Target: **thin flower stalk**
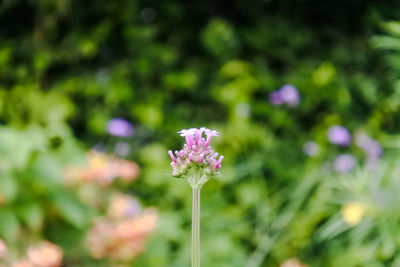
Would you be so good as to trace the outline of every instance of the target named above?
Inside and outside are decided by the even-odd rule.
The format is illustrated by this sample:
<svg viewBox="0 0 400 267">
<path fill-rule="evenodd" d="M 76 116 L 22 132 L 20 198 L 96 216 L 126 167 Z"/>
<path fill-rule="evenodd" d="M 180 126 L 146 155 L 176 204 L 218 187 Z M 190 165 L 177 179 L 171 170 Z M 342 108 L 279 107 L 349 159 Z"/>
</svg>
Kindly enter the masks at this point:
<svg viewBox="0 0 400 267">
<path fill-rule="evenodd" d="M 172 175 L 178 177 L 186 179 L 192 188 L 192 267 L 200 267 L 200 195 L 202 186 L 211 178 L 220 174 L 221 163 L 224 157 L 213 151 L 209 144 L 213 136 L 218 136 L 218 132 L 203 127 L 198 129 L 194 128 L 189 129 L 178 132 L 186 141 L 182 150 L 173 152 L 169 149 L 168 153 L 171 158 Z"/>
</svg>

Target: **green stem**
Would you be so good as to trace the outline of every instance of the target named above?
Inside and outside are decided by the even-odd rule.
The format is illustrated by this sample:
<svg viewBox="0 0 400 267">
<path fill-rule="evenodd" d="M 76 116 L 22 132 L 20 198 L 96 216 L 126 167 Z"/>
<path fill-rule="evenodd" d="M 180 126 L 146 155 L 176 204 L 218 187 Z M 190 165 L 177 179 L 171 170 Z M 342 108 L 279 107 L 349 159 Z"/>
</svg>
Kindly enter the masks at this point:
<svg viewBox="0 0 400 267">
<path fill-rule="evenodd" d="M 200 267 L 200 193 L 201 187 L 197 185 L 192 187 L 193 194 L 192 207 L 192 267 Z"/>
</svg>

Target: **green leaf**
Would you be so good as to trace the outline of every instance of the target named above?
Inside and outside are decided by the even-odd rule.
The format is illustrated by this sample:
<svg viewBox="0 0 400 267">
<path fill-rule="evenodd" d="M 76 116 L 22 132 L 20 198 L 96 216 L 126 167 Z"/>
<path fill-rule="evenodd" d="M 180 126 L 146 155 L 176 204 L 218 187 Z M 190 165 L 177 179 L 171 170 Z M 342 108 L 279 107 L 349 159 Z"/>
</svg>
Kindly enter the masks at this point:
<svg viewBox="0 0 400 267">
<path fill-rule="evenodd" d="M 64 220 L 73 226 L 77 228 L 81 228 L 88 224 L 91 218 L 91 214 L 89 208 L 84 205 L 71 195 L 67 193 L 62 191 L 58 191 L 53 195 L 52 200 L 59 213 Z"/>
<path fill-rule="evenodd" d="M 24 138 L 25 136 L 19 131 L 10 128 L 4 127 L 0 127 L 0 158 L 7 169 L 8 168 L 25 168 L 28 162 L 30 156 L 32 152 L 33 148 L 30 138 Z"/>
<path fill-rule="evenodd" d="M 0 195 L 4 196 L 6 200 L 7 204 L 8 203 L 12 202 L 15 198 L 17 194 L 18 190 L 18 184 L 16 180 L 16 177 L 8 176 L 10 175 L 1 175 L 0 178 Z"/>
<path fill-rule="evenodd" d="M 2 209 L 1 211 L 0 209 L 0 236 L 4 238 L 7 241 L 13 241 L 17 239 L 19 231 L 19 223 L 16 216 L 10 210 L 6 209 Z"/>
<path fill-rule="evenodd" d="M 46 189 L 50 189 L 61 186 L 63 183 L 63 170 L 61 165 L 56 158 L 49 154 L 39 154 L 34 159 L 30 168 L 30 172 L 32 176 L 38 183 L 42 187 Z"/>
<path fill-rule="evenodd" d="M 389 36 L 376 36 L 372 38 L 371 38 L 370 42 L 374 48 L 388 50 L 400 50 L 400 38 L 393 37 Z"/>
<path fill-rule="evenodd" d="M 388 32 L 388 33 L 398 37 L 400 37 L 400 22 L 396 21 L 392 21 L 388 22 L 382 23 L 382 28 Z"/>
<path fill-rule="evenodd" d="M 29 203 L 24 205 L 23 205 L 18 208 L 17 213 L 19 217 L 30 229 L 35 230 L 39 230 L 43 224 L 44 212 L 42 208 L 39 204 L 35 203 Z"/>
</svg>

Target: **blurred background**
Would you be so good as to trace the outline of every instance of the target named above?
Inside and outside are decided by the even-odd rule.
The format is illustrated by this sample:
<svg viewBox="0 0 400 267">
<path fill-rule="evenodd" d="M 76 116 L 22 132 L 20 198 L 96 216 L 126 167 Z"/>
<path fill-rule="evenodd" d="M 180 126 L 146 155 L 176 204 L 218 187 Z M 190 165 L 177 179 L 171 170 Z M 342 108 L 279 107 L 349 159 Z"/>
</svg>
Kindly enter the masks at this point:
<svg viewBox="0 0 400 267">
<path fill-rule="evenodd" d="M 400 5 L 399 1 L 351 0 L 342 2 L 310 0 L 215 1 L 209 0 L 180 1 L 176 0 L 153 1 L 3 0 L 0 4 L 0 265 L 17 267 L 102 266 L 184 267 L 190 265 L 191 188 L 181 180 L 172 178 L 168 150 L 179 150 L 185 141 L 176 132 L 182 129 L 204 126 L 219 131 L 221 136 L 212 139 L 212 147 L 225 157 L 219 178 L 211 180 L 202 190 L 201 227 L 201 260 L 203 266 L 220 267 L 391 266 L 400 266 L 400 75 Z"/>
</svg>

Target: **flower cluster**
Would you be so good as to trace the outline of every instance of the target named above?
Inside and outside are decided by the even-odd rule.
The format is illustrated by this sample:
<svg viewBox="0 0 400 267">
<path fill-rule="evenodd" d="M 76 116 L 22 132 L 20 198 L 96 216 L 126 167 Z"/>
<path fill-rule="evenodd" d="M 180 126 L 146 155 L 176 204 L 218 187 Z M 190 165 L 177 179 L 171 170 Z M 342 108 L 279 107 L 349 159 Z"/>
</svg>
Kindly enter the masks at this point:
<svg viewBox="0 0 400 267">
<path fill-rule="evenodd" d="M 219 174 L 218 170 L 220 169 L 222 161 L 224 157 L 215 152 L 209 145 L 213 136 L 219 136 L 217 131 L 208 129 L 202 126 L 200 129 L 193 128 L 186 130 L 185 129 L 178 132 L 182 137 L 185 137 L 186 141 L 182 150 L 178 151 L 175 151 L 175 155 L 170 149 L 168 152 L 172 160 L 171 165 L 173 169 L 172 175 L 176 177 L 182 177 L 186 175 L 192 167 L 199 167 L 204 169 L 204 175 L 208 177 L 214 176 Z"/>
<path fill-rule="evenodd" d="M 92 181 L 104 186 L 106 186 L 112 183 L 118 177 L 125 180 L 131 181 L 137 178 L 139 172 L 139 168 L 137 164 L 131 161 L 126 160 L 106 155 L 100 152 L 94 150 L 90 150 L 87 155 L 87 159 L 88 165 L 83 168 L 68 168 L 66 173 L 67 183 L 73 184 L 84 181 L 88 182 Z"/>
<path fill-rule="evenodd" d="M 93 258 L 109 258 L 114 260 L 125 261 L 130 260 L 141 253 L 145 248 L 145 244 L 149 234 L 155 229 L 158 216 L 156 211 L 150 208 L 142 211 L 141 207 L 138 201 L 131 196 L 118 193 L 112 195 L 108 211 L 108 215 L 97 220 L 87 234 L 87 245 Z"/>
<path fill-rule="evenodd" d="M 26 258 L 17 262 L 15 262 L 10 266 L 15 267 L 58 267 L 62 266 L 62 262 L 63 252 L 61 248 L 54 244 L 47 241 L 43 241 L 38 244 L 34 246 L 29 247 L 28 249 Z"/>
</svg>

